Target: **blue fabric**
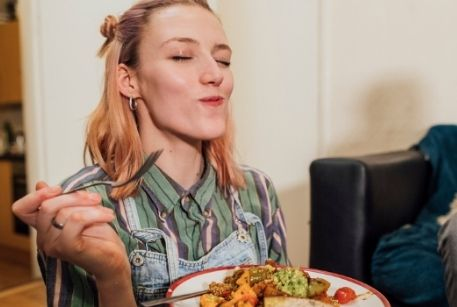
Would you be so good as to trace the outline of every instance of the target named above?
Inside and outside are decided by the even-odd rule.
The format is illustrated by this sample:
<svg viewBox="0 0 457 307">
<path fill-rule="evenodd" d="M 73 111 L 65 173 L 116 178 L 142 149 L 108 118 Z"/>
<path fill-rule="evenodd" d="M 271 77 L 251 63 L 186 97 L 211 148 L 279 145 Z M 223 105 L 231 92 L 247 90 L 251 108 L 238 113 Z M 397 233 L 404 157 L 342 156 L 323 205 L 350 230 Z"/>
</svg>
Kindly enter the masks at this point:
<svg viewBox="0 0 457 307">
<path fill-rule="evenodd" d="M 438 216 L 446 214 L 457 190 L 457 125 L 439 125 L 431 128 L 423 139 L 419 142 L 418 147 L 428 158 L 432 167 L 432 174 L 429 198 L 414 224 L 405 226 L 393 232 L 382 237 L 372 258 L 372 276 L 373 284 L 383 293 L 401 302 L 414 306 L 448 306 L 445 294 L 444 283 L 443 265 L 437 249 L 437 234 L 440 226 L 437 222 Z"/>
</svg>

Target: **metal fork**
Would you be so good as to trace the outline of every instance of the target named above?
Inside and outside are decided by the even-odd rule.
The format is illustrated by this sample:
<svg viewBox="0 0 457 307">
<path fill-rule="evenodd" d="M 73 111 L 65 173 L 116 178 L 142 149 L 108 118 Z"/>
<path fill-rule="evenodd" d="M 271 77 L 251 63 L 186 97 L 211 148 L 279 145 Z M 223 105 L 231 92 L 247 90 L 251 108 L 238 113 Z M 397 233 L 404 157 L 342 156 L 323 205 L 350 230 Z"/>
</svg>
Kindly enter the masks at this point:
<svg viewBox="0 0 457 307">
<path fill-rule="evenodd" d="M 106 181 L 101 180 L 99 181 L 95 181 L 89 184 L 76 187 L 62 193 L 63 194 L 67 194 L 71 193 L 91 187 L 99 185 L 107 185 L 115 188 L 123 186 L 131 182 L 141 178 L 150 168 L 157 160 L 161 154 L 163 150 L 159 150 L 152 153 L 148 156 L 143 164 L 132 177 L 122 181 L 110 181 L 106 180 Z"/>
<path fill-rule="evenodd" d="M 157 305 L 168 304 L 184 300 L 210 293 L 209 289 L 205 290 L 204 290 L 186 294 L 175 296 L 157 299 L 148 301 L 141 303 L 140 302 L 140 306 L 144 307 L 159 306 Z"/>
</svg>

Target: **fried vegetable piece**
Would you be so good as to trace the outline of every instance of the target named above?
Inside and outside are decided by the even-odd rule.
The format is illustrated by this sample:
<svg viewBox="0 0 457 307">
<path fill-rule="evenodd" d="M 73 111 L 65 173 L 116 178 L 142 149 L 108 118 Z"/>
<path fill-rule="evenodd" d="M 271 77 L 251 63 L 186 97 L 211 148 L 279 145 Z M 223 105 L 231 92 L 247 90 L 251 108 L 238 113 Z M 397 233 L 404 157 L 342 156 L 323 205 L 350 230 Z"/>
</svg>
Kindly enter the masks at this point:
<svg viewBox="0 0 457 307">
<path fill-rule="evenodd" d="M 263 281 L 270 280 L 273 278 L 273 274 L 274 268 L 270 266 L 265 266 L 261 267 L 253 267 L 249 269 L 249 282 L 251 286 L 255 284 Z"/>
<path fill-rule="evenodd" d="M 231 294 L 234 289 L 235 291 L 235 289 L 232 284 L 221 283 L 212 282 L 209 286 L 210 293 L 216 296 L 222 297 L 225 299 L 230 299 Z"/>
<path fill-rule="evenodd" d="M 330 284 L 327 280 L 320 278 L 310 278 L 309 281 L 308 293 L 308 297 L 312 298 L 324 294 L 329 289 L 330 285 Z"/>
<path fill-rule="evenodd" d="M 257 295 L 256 294 L 252 288 L 250 287 L 248 283 L 245 283 L 239 287 L 232 295 L 232 299 L 230 301 L 222 303 L 220 306 L 223 307 L 229 307 L 233 306 L 242 307 L 253 307 L 257 305 L 258 301 Z"/>
<path fill-rule="evenodd" d="M 249 281 L 250 279 L 250 274 L 249 270 L 245 270 L 241 276 L 237 279 L 236 284 L 236 285 L 241 286 L 246 284 L 250 285 Z"/>
<path fill-rule="evenodd" d="M 278 288 L 273 282 L 269 282 L 268 284 L 267 282 L 263 293 L 263 297 L 281 296 L 286 295 L 286 294 L 279 289 Z"/>
<path fill-rule="evenodd" d="M 218 296 L 216 296 L 212 294 L 205 294 L 200 297 L 200 304 L 201 306 L 210 307 L 216 307 L 218 306 L 225 301 L 224 299 Z"/>
<path fill-rule="evenodd" d="M 244 272 L 244 270 L 242 269 L 237 269 L 231 276 L 227 276 L 224 280 L 224 283 L 229 284 L 234 288 L 236 288 L 237 284 L 237 281 Z"/>
</svg>

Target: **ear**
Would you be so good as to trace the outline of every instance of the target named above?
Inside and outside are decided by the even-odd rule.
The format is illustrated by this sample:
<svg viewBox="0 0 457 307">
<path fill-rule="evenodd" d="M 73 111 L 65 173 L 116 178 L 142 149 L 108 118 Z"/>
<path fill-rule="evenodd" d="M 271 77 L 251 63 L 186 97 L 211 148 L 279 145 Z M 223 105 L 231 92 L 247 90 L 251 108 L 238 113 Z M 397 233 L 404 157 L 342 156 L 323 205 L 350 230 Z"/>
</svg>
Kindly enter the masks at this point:
<svg viewBox="0 0 457 307">
<path fill-rule="evenodd" d="M 138 82 L 135 71 L 124 64 L 119 64 L 117 68 L 117 81 L 119 90 L 123 96 L 127 97 L 127 98 L 131 97 L 136 98 L 140 97 L 140 93 L 139 89 Z"/>
</svg>

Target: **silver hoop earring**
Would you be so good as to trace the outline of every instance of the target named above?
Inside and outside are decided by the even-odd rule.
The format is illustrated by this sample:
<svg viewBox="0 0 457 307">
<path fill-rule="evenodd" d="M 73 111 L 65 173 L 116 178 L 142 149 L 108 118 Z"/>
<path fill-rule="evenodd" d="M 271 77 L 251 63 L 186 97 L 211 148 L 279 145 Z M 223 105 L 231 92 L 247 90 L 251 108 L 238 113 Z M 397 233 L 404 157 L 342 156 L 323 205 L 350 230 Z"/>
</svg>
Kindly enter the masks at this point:
<svg viewBox="0 0 457 307">
<path fill-rule="evenodd" d="M 136 100 L 132 97 L 129 97 L 129 107 L 131 111 L 135 111 L 137 110 L 138 104 Z"/>
</svg>

